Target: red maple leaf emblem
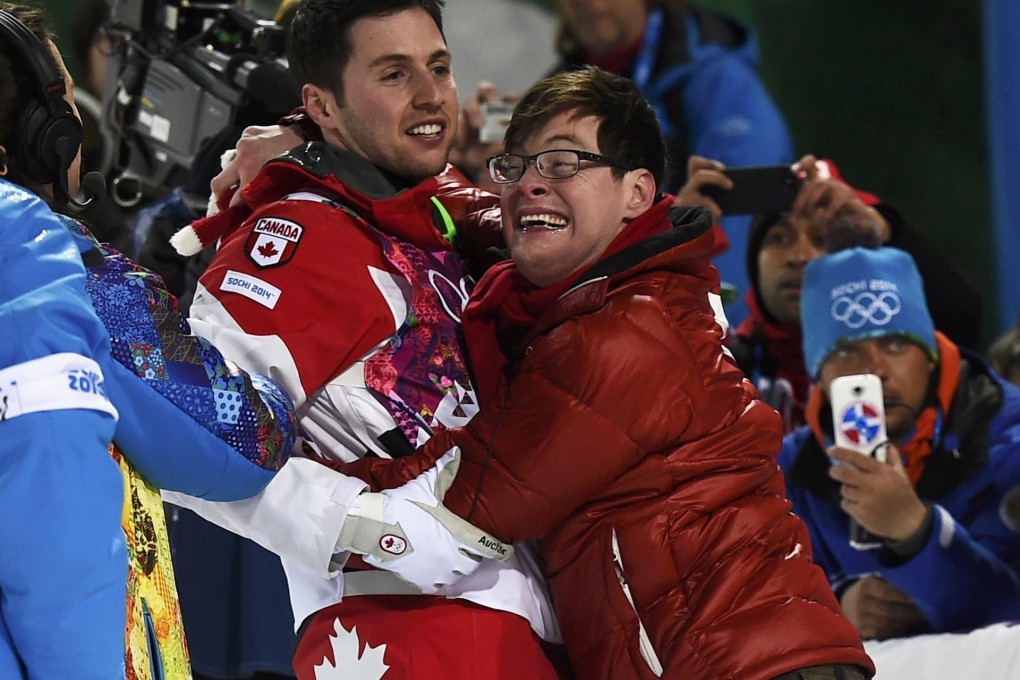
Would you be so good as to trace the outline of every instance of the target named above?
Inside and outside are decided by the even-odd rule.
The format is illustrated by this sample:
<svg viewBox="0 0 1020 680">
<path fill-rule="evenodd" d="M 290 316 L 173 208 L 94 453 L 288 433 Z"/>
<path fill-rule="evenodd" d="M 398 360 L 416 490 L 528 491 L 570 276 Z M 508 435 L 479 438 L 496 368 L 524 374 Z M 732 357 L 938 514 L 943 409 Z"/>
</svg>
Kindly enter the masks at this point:
<svg viewBox="0 0 1020 680">
<path fill-rule="evenodd" d="M 382 550 L 394 555 L 401 555 L 408 547 L 403 538 L 392 534 L 387 534 L 379 538 L 379 545 Z"/>
<path fill-rule="evenodd" d="M 270 258 L 277 255 L 277 250 L 274 243 L 271 241 L 267 241 L 260 245 L 259 245 L 257 249 L 260 255 L 266 258 Z"/>
</svg>

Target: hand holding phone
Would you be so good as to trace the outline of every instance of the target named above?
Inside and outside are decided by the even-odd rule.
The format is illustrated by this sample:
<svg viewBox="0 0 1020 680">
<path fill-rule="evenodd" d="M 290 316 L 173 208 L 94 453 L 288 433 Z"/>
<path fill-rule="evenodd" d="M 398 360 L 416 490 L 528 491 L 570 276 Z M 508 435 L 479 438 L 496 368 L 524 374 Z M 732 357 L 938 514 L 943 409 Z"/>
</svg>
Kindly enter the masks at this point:
<svg viewBox="0 0 1020 680">
<path fill-rule="evenodd" d="M 873 374 L 857 374 L 835 378 L 830 382 L 829 399 L 832 410 L 834 441 L 836 446 L 856 451 L 871 456 L 885 464 L 887 457 L 888 440 L 885 425 L 885 417 L 881 379 Z M 867 531 L 851 518 L 850 522 L 850 545 L 860 550 L 873 549 L 882 546 L 882 538 Z"/>
<path fill-rule="evenodd" d="M 701 188 L 701 193 L 710 198 L 717 204 L 724 215 L 737 214 L 747 214 L 766 215 L 790 210 L 800 189 L 802 182 L 787 165 L 773 165 L 727 169 L 722 171 L 733 183 L 732 189 L 726 189 L 713 185 L 707 185 Z"/>
<path fill-rule="evenodd" d="M 513 113 L 514 103 L 503 101 L 491 101 L 480 104 L 483 120 L 482 126 L 479 130 L 479 141 L 485 143 L 502 142 Z"/>
</svg>

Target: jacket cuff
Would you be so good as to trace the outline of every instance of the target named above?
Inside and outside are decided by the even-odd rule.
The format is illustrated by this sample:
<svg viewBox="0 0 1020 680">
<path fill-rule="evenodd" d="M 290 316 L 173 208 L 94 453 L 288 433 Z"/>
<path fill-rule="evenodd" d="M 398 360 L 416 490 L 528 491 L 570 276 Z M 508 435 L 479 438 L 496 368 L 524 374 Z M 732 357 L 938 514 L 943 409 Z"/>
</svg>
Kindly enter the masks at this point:
<svg viewBox="0 0 1020 680">
<path fill-rule="evenodd" d="M 928 542 L 934 522 L 934 512 L 932 506 L 926 503 L 926 515 L 918 529 L 911 535 L 901 540 L 896 541 L 887 539 L 883 541 L 886 554 L 883 562 L 889 562 L 888 566 L 897 566 L 905 563 L 921 552 Z"/>
<path fill-rule="evenodd" d="M 228 502 L 210 502 L 176 493 L 163 492 L 164 501 L 193 510 L 208 521 L 253 541 L 284 559 L 294 562 L 324 578 L 330 578 L 339 573 L 340 566 L 334 562 L 336 544 L 348 509 L 353 501 L 367 486 L 364 482 L 341 474 L 317 462 L 303 458 L 291 458 L 261 493 L 250 499 Z"/>
</svg>

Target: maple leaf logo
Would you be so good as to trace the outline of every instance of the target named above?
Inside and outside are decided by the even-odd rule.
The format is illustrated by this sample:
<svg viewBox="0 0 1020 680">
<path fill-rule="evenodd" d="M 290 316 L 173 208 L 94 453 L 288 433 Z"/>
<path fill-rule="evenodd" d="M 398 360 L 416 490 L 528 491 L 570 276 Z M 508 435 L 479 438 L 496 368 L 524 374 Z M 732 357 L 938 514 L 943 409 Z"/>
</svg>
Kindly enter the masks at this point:
<svg viewBox="0 0 1020 680">
<path fill-rule="evenodd" d="M 401 537 L 391 534 L 385 534 L 380 539 L 379 543 L 382 550 L 391 554 L 398 555 L 404 553 L 407 548 L 407 542 Z"/>
<path fill-rule="evenodd" d="M 315 680 L 381 680 L 389 668 L 383 661 L 386 645 L 382 644 L 374 648 L 366 644 L 364 654 L 359 654 L 360 642 L 355 625 L 349 633 L 343 626 L 337 617 L 334 623 L 335 636 L 329 636 L 335 662 L 331 664 L 325 655 L 322 664 L 314 666 Z"/>
<path fill-rule="evenodd" d="M 271 241 L 267 241 L 259 245 L 257 249 L 260 255 L 268 259 L 278 254 L 275 244 Z"/>
</svg>

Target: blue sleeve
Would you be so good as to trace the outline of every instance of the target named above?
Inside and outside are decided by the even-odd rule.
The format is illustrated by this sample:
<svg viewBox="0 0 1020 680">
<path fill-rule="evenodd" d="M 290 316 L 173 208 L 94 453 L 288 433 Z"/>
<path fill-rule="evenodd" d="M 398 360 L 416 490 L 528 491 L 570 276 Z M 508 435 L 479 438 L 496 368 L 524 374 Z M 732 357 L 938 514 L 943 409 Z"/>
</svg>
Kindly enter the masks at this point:
<svg viewBox="0 0 1020 680">
<path fill-rule="evenodd" d="M 168 397 L 129 369 L 113 360 L 103 368 L 107 376 L 106 390 L 114 404 L 130 405 L 121 407 L 114 440 L 143 477 L 157 487 L 215 501 L 239 500 L 255 495 L 267 485 L 286 457 L 293 442 L 293 429 L 288 422 L 289 399 L 273 384 L 258 376 L 251 376 L 253 392 L 265 388 L 268 403 L 244 404 L 239 392 L 225 391 L 222 402 L 216 405 L 215 388 L 195 388 L 198 398 L 173 401 L 173 395 Z M 259 441 L 265 431 L 274 431 L 275 441 Z M 218 414 L 219 409 L 233 413 L 223 419 Z"/>
<path fill-rule="evenodd" d="M 953 519 L 945 509 L 936 505 L 932 535 L 923 550 L 902 566 L 883 568 L 881 576 L 910 596 L 924 613 L 936 631 L 949 631 L 971 629 L 995 621 L 1020 621 L 1020 580 L 1014 568 L 972 536 L 968 529 Z"/>
<path fill-rule="evenodd" d="M 130 462 L 155 486 L 213 500 L 238 500 L 258 493 L 287 459 L 296 439 L 296 423 L 290 398 L 270 379 L 244 372 L 223 357 L 215 347 L 193 335 L 174 297 L 167 291 L 160 278 L 114 250 L 102 246 L 105 263 L 90 270 L 87 288 L 96 310 L 110 334 L 112 348 L 107 390 L 122 415 L 114 438 Z"/>
<path fill-rule="evenodd" d="M 921 552 L 902 565 L 882 569 L 882 576 L 912 597 L 938 632 L 973 628 L 995 621 L 1020 621 L 1020 510 L 1015 506 L 1020 505 L 1020 423 L 1002 435 L 989 450 L 989 464 L 961 489 L 933 507 L 936 512 L 930 538 Z"/>
<path fill-rule="evenodd" d="M 0 179 L 0 231 L 3 235 L 0 253 L 0 326 L 3 330 L 3 341 L 0 345 L 0 367 L 10 366 L 53 354 L 67 352 L 92 358 L 109 354 L 109 337 L 91 305 L 85 287 L 85 271 L 73 240 L 49 208 L 37 197 Z"/>
</svg>

